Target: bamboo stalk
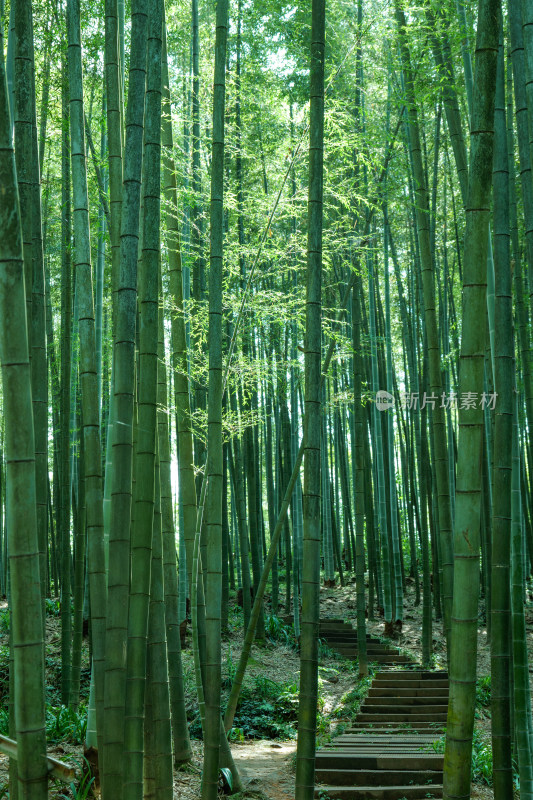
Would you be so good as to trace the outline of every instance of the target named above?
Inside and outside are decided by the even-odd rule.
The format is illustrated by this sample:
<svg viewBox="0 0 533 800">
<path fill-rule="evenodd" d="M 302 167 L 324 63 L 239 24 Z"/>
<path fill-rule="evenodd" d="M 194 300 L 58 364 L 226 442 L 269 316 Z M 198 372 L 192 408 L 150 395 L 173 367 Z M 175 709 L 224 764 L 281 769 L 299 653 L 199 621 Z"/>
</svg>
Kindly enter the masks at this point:
<svg viewBox="0 0 533 800">
<path fill-rule="evenodd" d="M 47 764 L 49 776 L 58 780 L 69 783 L 76 779 L 76 770 L 63 762 L 47 754 Z M 0 752 L 12 758 L 17 759 L 18 746 L 16 741 L 0 734 Z"/>
</svg>

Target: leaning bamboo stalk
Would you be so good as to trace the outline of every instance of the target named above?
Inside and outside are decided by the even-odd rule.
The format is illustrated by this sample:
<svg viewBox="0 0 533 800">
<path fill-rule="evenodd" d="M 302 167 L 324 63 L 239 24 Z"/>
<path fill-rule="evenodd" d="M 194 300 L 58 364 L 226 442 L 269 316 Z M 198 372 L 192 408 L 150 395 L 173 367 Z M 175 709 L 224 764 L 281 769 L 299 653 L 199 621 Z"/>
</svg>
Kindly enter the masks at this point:
<svg viewBox="0 0 533 800">
<path fill-rule="evenodd" d="M 281 534 L 294 488 L 298 477 L 302 461 L 304 449 L 304 443 L 302 439 L 294 464 L 292 472 L 281 506 L 275 528 L 271 535 L 270 547 L 265 562 L 255 598 L 240 657 L 237 667 L 224 719 L 224 727 L 227 733 L 232 725 L 251 649 L 268 579 L 275 557 Z M 380 176 L 376 184 L 380 185 L 386 172 L 392 153 L 394 144 L 401 122 L 403 111 L 402 107 L 396 128 L 391 139 Z M 346 307 L 358 275 L 354 270 L 347 285 L 341 304 L 341 315 Z M 335 341 L 333 338 L 327 350 L 322 369 L 322 375 L 327 373 L 335 347 Z M 361 243 L 363 246 L 368 235 L 375 208 L 373 204 L 368 211 Z"/>
<path fill-rule="evenodd" d="M 244 291 L 236 322 L 234 326 L 226 363 L 223 385 L 223 397 L 226 390 L 228 377 L 238 330 L 243 316 L 246 301 L 261 252 L 284 186 L 301 147 L 305 130 L 295 150 L 293 157 L 285 174 L 279 191 L 265 227 Z M 397 123 L 389 144 L 381 171 L 376 181 L 377 191 L 384 180 L 393 151 L 396 138 L 402 122 L 405 106 L 401 107 Z M 376 204 L 371 204 L 367 213 L 364 230 L 358 244 L 359 247 L 364 247 L 368 242 L 371 222 L 376 208 Z M 340 314 L 346 309 L 357 274 L 353 272 L 347 284 L 340 306 Z M 200 488 L 200 498 L 197 510 L 196 528 L 198 532 L 203 516 L 203 506 L 205 498 L 205 492 L 203 479 Z M 328 348 L 324 362 L 322 374 L 326 373 L 332 358 L 336 342 L 333 337 Z M 302 440 L 294 466 L 289 487 L 301 464 L 301 459 L 303 452 L 304 443 Z M 276 528 L 281 525 L 278 535 L 278 541 L 288 507 L 283 501 Z M 259 590 L 264 581 L 262 575 L 254 604 L 254 609 L 262 602 L 263 596 Z M 245 657 L 247 662 L 249 654 L 245 656 L 244 648 L 240 659 Z M 262 571 L 265 571 L 269 556 Z M 274 533 L 271 538 L 271 551 Z M 252 610 L 251 625 L 254 615 Z M 255 635 L 256 621 L 253 631 Z"/>
<path fill-rule="evenodd" d="M 232 688 L 224 718 L 224 726 L 227 733 L 231 729 L 251 648 L 255 637 L 255 632 L 260 613 L 268 579 L 273 562 L 276 555 L 280 537 L 283 529 L 286 515 L 299 473 L 303 457 L 304 448 L 302 440 L 289 482 L 283 499 L 275 529 L 272 535 L 269 550 L 264 565 L 253 606 L 249 624 L 246 633 L 240 658 L 233 682 Z"/>
<path fill-rule="evenodd" d="M 46 757 L 49 777 L 68 783 L 72 782 L 76 777 L 76 770 L 63 762 L 47 754 Z M 16 741 L 5 736 L 0 735 L 0 752 L 16 760 L 17 756 L 18 746 Z"/>
</svg>

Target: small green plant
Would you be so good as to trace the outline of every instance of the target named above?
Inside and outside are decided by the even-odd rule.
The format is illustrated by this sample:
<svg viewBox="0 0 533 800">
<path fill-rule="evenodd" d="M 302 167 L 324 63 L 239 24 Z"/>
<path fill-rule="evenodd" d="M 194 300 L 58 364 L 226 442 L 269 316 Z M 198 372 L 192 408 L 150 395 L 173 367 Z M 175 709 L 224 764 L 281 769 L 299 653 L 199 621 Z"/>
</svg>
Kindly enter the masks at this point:
<svg viewBox="0 0 533 800">
<path fill-rule="evenodd" d="M 91 779 L 89 775 L 85 775 L 77 786 L 75 782 L 73 782 L 69 785 L 70 793 L 68 794 L 62 793 L 58 796 L 58 800 L 87 800 L 92 794 L 91 788 L 94 782 L 94 777 Z"/>
<path fill-rule="evenodd" d="M 369 675 L 359 680 L 353 689 L 343 695 L 340 706 L 336 709 L 333 715 L 336 718 L 340 718 L 354 720 L 358 713 L 363 702 L 367 695 L 372 683 L 372 674 Z"/>
<path fill-rule="evenodd" d="M 197 766 L 190 762 L 185 762 L 176 767 L 177 772 L 180 772 L 193 775 L 201 775 L 201 770 Z"/>
<path fill-rule="evenodd" d="M 4 700 L 7 696 L 9 692 L 9 646 L 2 646 L 0 649 L 0 700 Z"/>
<path fill-rule="evenodd" d="M 224 767 L 219 770 L 219 787 L 221 791 L 225 794 L 233 794 L 233 777 L 230 769 L 225 767 Z"/>
<path fill-rule="evenodd" d="M 439 754 L 443 754 L 445 749 L 445 734 L 422 748 L 427 751 L 432 751 Z"/>
<path fill-rule="evenodd" d="M 10 629 L 10 613 L 9 609 L 5 609 L 0 612 L 0 630 L 4 633 L 9 633 Z"/>
<path fill-rule="evenodd" d="M 491 703 L 491 676 L 485 676 L 480 678 L 476 682 L 476 706 L 485 709 L 489 708 Z"/>
<path fill-rule="evenodd" d="M 46 730 L 47 740 L 52 743 L 61 742 L 69 742 L 73 744 L 82 744 L 85 738 L 87 722 L 87 711 L 85 706 L 82 706 L 76 711 L 65 706 L 55 706 L 47 705 L 46 714 Z"/>
<path fill-rule="evenodd" d="M 330 647 L 325 640 L 319 638 L 319 651 L 318 655 L 319 661 L 332 660 L 339 661 L 343 658 L 339 653 Z"/>
<path fill-rule="evenodd" d="M 492 781 L 493 759 L 491 742 L 490 738 L 474 730 L 472 744 L 472 780 L 484 783 L 489 786 L 492 786 Z M 446 738 L 444 733 L 443 735 L 425 747 L 425 750 L 441 754 L 445 752 L 445 744 Z"/>
<path fill-rule="evenodd" d="M 222 689 L 231 689 L 235 675 L 236 671 L 236 667 L 233 661 L 232 657 L 231 644 L 228 648 L 228 652 L 226 662 L 227 673 L 226 677 L 222 679 Z"/>
<path fill-rule="evenodd" d="M 278 616 L 273 614 L 267 616 L 265 620 L 265 632 L 268 639 L 272 642 L 280 642 L 296 649 L 297 645 L 293 626 L 286 625 Z"/>
<path fill-rule="evenodd" d="M 9 735 L 9 713 L 7 707 L 2 707 L 0 710 L 0 734 L 5 736 Z"/>
<path fill-rule="evenodd" d="M 59 617 L 61 613 L 60 598 L 46 598 L 45 605 L 46 613 L 52 616 Z"/>
<path fill-rule="evenodd" d="M 472 780 L 485 783 L 489 786 L 492 786 L 493 762 L 492 748 L 490 739 L 482 735 L 478 732 L 474 730 L 472 746 Z"/>
<path fill-rule="evenodd" d="M 255 676 L 252 687 L 244 686 L 230 734 L 232 740 L 242 741 L 252 738 L 263 738 L 286 739 L 294 738 L 296 731 L 296 727 L 298 707 L 298 685 L 289 683 L 281 684 L 263 676 Z"/>
<path fill-rule="evenodd" d="M 295 738 L 298 708 L 298 685 L 287 683 L 281 684 L 263 676 L 256 676 L 251 684 L 243 687 L 229 738 L 233 741 L 244 741 L 248 739 L 290 739 Z M 201 738 L 201 724 L 198 710 L 192 706 L 188 709 L 190 735 L 194 738 Z"/>
</svg>

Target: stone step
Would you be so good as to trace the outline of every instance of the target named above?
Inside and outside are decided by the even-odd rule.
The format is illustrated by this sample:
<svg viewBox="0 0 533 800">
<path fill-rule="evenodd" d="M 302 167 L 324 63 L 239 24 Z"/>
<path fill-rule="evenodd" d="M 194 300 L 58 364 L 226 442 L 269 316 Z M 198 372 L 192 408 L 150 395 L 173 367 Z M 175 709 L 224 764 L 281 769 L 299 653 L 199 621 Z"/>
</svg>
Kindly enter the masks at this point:
<svg viewBox="0 0 533 800">
<path fill-rule="evenodd" d="M 443 785 L 432 784 L 433 785 L 389 786 L 341 786 L 323 785 L 315 788 L 315 798 L 326 797 L 330 800 L 418 800 L 422 798 L 443 798 Z"/>
<path fill-rule="evenodd" d="M 358 728 L 349 728 L 350 732 L 357 734 L 363 734 L 364 731 L 372 734 L 376 733 L 381 735 L 394 734 L 399 736 L 408 735 L 424 735 L 431 731 L 433 735 L 433 741 L 443 735 L 445 730 L 445 723 L 438 724 L 432 723 L 430 728 L 426 727 L 422 727 L 422 723 L 412 725 L 403 723 L 399 725 L 395 725 L 383 728 L 377 724 L 370 727 L 366 724 Z"/>
<path fill-rule="evenodd" d="M 324 783 L 335 786 L 346 786 L 351 785 L 355 787 L 362 786 L 408 786 L 413 779 L 420 785 L 442 784 L 443 771 L 431 770 L 420 770 L 414 774 L 397 769 L 383 770 L 322 769 L 315 771 L 315 782 Z"/>
<path fill-rule="evenodd" d="M 330 646 L 340 650 L 341 649 L 356 651 L 358 650 L 357 640 L 342 640 L 335 637 L 321 637 Z M 378 652 L 399 652 L 398 649 L 380 642 L 367 642 L 367 653 Z"/>
<path fill-rule="evenodd" d="M 445 724 L 447 720 L 447 713 L 427 712 L 429 713 L 409 713 L 401 712 L 389 713 L 391 712 L 375 713 L 363 711 L 358 716 L 358 721 L 368 723 L 375 722 L 410 723 L 415 725 L 421 722 L 433 722 Z"/>
<path fill-rule="evenodd" d="M 394 680 L 401 681 L 419 681 L 448 680 L 449 677 L 447 671 L 439 671 L 431 672 L 431 671 L 416 669 L 418 670 L 404 671 L 381 671 L 375 674 L 374 681 L 377 683 L 383 680 L 388 681 Z"/>
<path fill-rule="evenodd" d="M 374 702 L 384 698 L 366 698 L 361 707 L 361 712 L 366 713 L 375 713 L 382 714 L 387 712 L 392 714 L 399 713 L 413 713 L 417 714 L 422 713 L 447 713 L 447 702 L 441 703 L 436 703 L 426 700 L 421 704 L 410 704 L 405 702 L 405 698 L 401 699 L 399 703 L 392 703 L 390 698 L 385 698 L 386 703 L 378 703 Z"/>
<path fill-rule="evenodd" d="M 400 769 L 411 773 L 417 770 L 443 770 L 444 755 L 429 752 L 413 753 L 397 755 L 384 752 L 365 753 L 347 752 L 343 750 L 324 749 L 317 750 L 315 763 L 317 769 L 333 768 L 338 769 L 368 769 L 375 770 Z"/>
<path fill-rule="evenodd" d="M 361 743 L 353 743 L 347 742 L 345 743 L 325 744 L 323 749 L 341 753 L 350 753 L 358 755 L 373 754 L 378 750 L 390 756 L 401 757 L 434 752 L 429 743 L 415 743 L 409 742 L 403 746 L 399 744 L 395 745 L 371 743 L 367 746 Z"/>
<path fill-rule="evenodd" d="M 357 643 L 358 639 L 357 632 L 352 629 L 321 629 L 321 634 L 323 631 L 323 638 L 329 639 L 341 642 L 353 642 Z M 367 635 L 366 640 L 368 644 L 377 643 L 386 645 L 387 643 L 376 637 L 371 637 Z"/>
<path fill-rule="evenodd" d="M 338 637 L 320 636 L 320 640 L 332 648 L 347 649 L 358 651 L 358 642 L 354 639 L 339 639 Z M 399 649 L 378 641 L 370 641 L 372 642 L 367 642 L 366 647 L 367 652 L 384 651 L 388 651 L 392 650 L 399 653 Z"/>
<path fill-rule="evenodd" d="M 340 618 L 324 618 L 319 620 L 319 625 L 321 629 L 345 629 L 349 631 L 354 631 L 353 626 Z M 294 623 L 294 614 L 286 615 L 280 618 L 284 625 L 290 625 Z"/>
<path fill-rule="evenodd" d="M 352 636 L 356 634 L 352 626 L 346 623 L 340 622 L 326 625 L 321 623 L 319 626 L 319 636 L 324 637 L 338 635 L 345 635 Z"/>
<path fill-rule="evenodd" d="M 400 665 L 404 665 L 409 664 L 408 657 L 393 650 L 384 649 L 368 650 L 367 653 L 367 662 L 373 662 L 382 663 L 383 659 L 390 659 Z M 350 659 L 359 659 L 359 654 L 358 650 L 351 647 L 349 648 L 341 648 L 328 645 L 330 649 L 334 650 L 344 657 Z"/>
<path fill-rule="evenodd" d="M 340 619 L 333 619 L 331 620 L 321 620 L 319 623 L 319 628 L 323 630 L 338 630 L 355 631 L 352 625 Z"/>
<path fill-rule="evenodd" d="M 445 725 L 445 721 L 441 722 L 436 722 L 420 721 L 415 723 L 395 722 L 363 722 L 355 721 L 347 731 L 356 733 L 364 731 L 370 734 L 391 732 L 399 735 L 403 733 L 412 734 L 416 732 L 427 733 L 431 731 L 435 732 L 435 738 L 438 738 Z"/>
<path fill-rule="evenodd" d="M 401 748 L 401 749 L 410 748 L 417 752 L 428 745 L 431 745 L 435 738 L 433 735 L 424 738 L 420 735 L 412 732 L 410 736 L 404 736 L 397 734 L 395 730 L 387 737 L 385 734 L 381 740 L 374 737 L 371 731 L 363 736 L 360 732 L 359 738 L 354 738 L 358 732 L 351 732 L 335 738 L 330 742 L 322 746 L 336 749 L 336 747 L 342 748 L 349 746 L 355 749 L 362 747 L 373 747 L 377 749 L 381 747 L 388 749 Z"/>
<path fill-rule="evenodd" d="M 414 695 L 416 696 L 403 695 L 399 697 L 389 696 L 369 695 L 365 701 L 365 705 L 384 706 L 395 706 L 406 705 L 418 706 L 422 705 L 443 706 L 448 706 L 448 697 L 435 695 L 431 696 L 423 695 Z"/>
<path fill-rule="evenodd" d="M 390 733 L 379 734 L 372 730 L 368 733 L 345 733 L 339 736 L 335 737 L 332 743 L 334 744 L 340 741 L 347 741 L 349 740 L 355 744 L 377 744 L 386 746 L 390 745 L 392 746 L 397 743 L 409 742 L 417 746 L 420 745 L 430 744 L 435 740 L 435 736 L 431 734 L 424 735 L 418 734 L 414 735 Z"/>
<path fill-rule="evenodd" d="M 380 728 L 376 725 L 371 728 L 349 728 L 348 735 L 355 736 L 360 736 L 364 739 L 367 739 L 370 743 L 374 742 L 381 747 L 380 739 L 378 737 L 386 738 L 393 736 L 410 741 L 412 737 L 421 738 L 420 747 L 426 747 L 428 744 L 433 750 L 433 743 L 440 733 L 440 731 L 433 728 L 422 728 L 418 729 L 413 727 L 405 728 Z M 356 744 L 362 744 L 365 742 L 356 742 Z"/>
<path fill-rule="evenodd" d="M 400 698 L 429 697 L 448 697 L 448 686 L 427 686 L 425 681 L 422 686 L 404 687 L 389 687 L 387 686 L 383 687 L 381 683 L 377 686 L 370 686 L 368 697 L 396 697 Z"/>
<path fill-rule="evenodd" d="M 368 661 L 373 661 L 381 664 L 385 663 L 396 664 L 402 664 L 406 665 L 411 663 L 408 657 L 404 655 L 395 653 L 392 651 L 389 652 L 385 651 L 372 654 L 368 654 Z M 349 650 L 339 649 L 338 652 L 347 659 L 358 659 L 358 652 L 351 649 Z"/>
<path fill-rule="evenodd" d="M 388 680 L 381 680 L 373 683 L 370 691 L 375 692 L 391 691 L 400 692 L 411 692 L 415 690 L 438 690 L 449 691 L 449 682 L 446 680 L 421 680 L 415 679 L 410 681 L 392 679 Z"/>
</svg>

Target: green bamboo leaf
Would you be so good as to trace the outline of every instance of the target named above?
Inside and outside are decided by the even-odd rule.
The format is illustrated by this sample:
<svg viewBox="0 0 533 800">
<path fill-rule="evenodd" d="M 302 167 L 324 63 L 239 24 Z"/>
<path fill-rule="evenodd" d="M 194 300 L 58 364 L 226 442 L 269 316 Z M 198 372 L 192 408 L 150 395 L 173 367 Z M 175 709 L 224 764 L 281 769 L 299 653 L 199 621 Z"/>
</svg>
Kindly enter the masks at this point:
<svg viewBox="0 0 533 800">
<path fill-rule="evenodd" d="M 225 793 L 233 794 L 233 777 L 229 768 L 224 767 L 219 770 L 223 789 Z"/>
</svg>

